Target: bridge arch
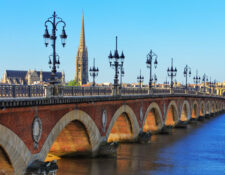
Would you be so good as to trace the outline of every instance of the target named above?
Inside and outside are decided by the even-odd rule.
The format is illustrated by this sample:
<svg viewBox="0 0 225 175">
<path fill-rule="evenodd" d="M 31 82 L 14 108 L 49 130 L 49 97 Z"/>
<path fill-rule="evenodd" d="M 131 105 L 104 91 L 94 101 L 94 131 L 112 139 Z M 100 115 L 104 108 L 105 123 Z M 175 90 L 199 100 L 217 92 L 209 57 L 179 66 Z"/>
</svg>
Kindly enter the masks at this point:
<svg viewBox="0 0 225 175">
<path fill-rule="evenodd" d="M 179 119 L 178 109 L 177 105 L 175 101 L 171 101 L 168 106 L 167 109 L 166 115 L 165 118 L 165 125 L 168 126 L 174 126 L 178 123 Z"/>
<path fill-rule="evenodd" d="M 75 122 L 79 125 L 79 129 L 82 128 L 86 131 L 86 134 L 88 138 L 88 141 L 90 145 L 90 152 L 95 152 L 98 150 L 100 143 L 101 136 L 99 130 L 96 125 L 92 118 L 85 112 L 80 110 L 73 110 L 64 115 L 56 124 L 50 133 L 43 146 L 41 152 L 39 156 L 39 159 L 43 161 L 45 160 L 52 146 L 57 139 L 57 138 L 63 131 L 66 128 Z"/>
<path fill-rule="evenodd" d="M 224 104 L 225 103 L 221 102 L 221 111 L 225 110 L 224 109 Z"/>
<path fill-rule="evenodd" d="M 221 102 L 218 103 L 219 113 L 221 110 Z"/>
<path fill-rule="evenodd" d="M 14 174 L 14 170 L 12 164 L 8 155 L 4 149 L 0 146 L 0 165 L 1 169 L 0 170 L 0 174 Z"/>
<path fill-rule="evenodd" d="M 131 108 L 127 105 L 122 105 L 114 114 L 107 130 L 106 137 L 107 142 L 120 141 L 127 141 L 135 139 L 138 137 L 139 131 L 140 130 L 138 122 L 135 114 Z"/>
<path fill-rule="evenodd" d="M 217 112 L 221 111 L 220 110 L 220 102 L 218 100 L 217 105 Z"/>
<path fill-rule="evenodd" d="M 0 141 L 0 145 L 4 150 L 8 157 L 11 163 L 14 170 L 14 174 L 22 174 L 24 173 L 26 169 L 30 159 L 32 155 L 31 154 L 31 153 L 27 147 L 24 143 L 16 134 L 6 127 L 0 124 L 0 135 L 1 133 Z M 9 139 L 10 137 L 10 141 Z M 2 134 L 3 133 L 5 134 Z"/>
<path fill-rule="evenodd" d="M 218 102 L 216 102 L 215 105 L 215 112 L 218 112 L 219 111 L 218 106 Z"/>
<path fill-rule="evenodd" d="M 162 129 L 163 125 L 163 119 L 161 111 L 157 103 L 153 102 L 149 105 L 149 106 L 145 114 L 143 122 L 142 127 L 143 132 L 146 132 L 151 131 L 153 133 L 158 131 Z"/>
<path fill-rule="evenodd" d="M 180 121 L 188 121 L 191 117 L 190 113 L 191 109 L 190 111 L 190 105 L 188 101 L 186 99 L 183 103 L 181 112 L 180 117 Z"/>
<path fill-rule="evenodd" d="M 210 107 L 210 103 L 211 102 L 207 101 L 205 106 L 206 108 L 205 113 L 206 115 L 210 115 L 211 114 Z"/>
<path fill-rule="evenodd" d="M 199 110 L 198 106 L 199 106 L 197 102 L 198 101 L 194 101 L 192 107 L 192 117 L 193 119 L 197 119 L 199 116 Z"/>
<path fill-rule="evenodd" d="M 211 104 L 211 113 L 215 113 L 216 112 L 216 108 L 215 101 L 212 101 Z"/>
<path fill-rule="evenodd" d="M 201 101 L 199 108 L 200 113 L 199 114 L 200 117 L 204 117 L 205 115 L 206 110 L 205 109 L 205 105 L 204 101 Z"/>
</svg>

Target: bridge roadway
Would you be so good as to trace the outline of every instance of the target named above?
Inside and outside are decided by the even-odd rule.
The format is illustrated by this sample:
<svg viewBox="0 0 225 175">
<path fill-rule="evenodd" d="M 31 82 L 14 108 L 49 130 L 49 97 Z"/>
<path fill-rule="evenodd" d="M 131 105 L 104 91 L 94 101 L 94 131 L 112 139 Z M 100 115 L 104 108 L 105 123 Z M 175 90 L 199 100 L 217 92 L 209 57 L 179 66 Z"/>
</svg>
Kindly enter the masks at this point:
<svg viewBox="0 0 225 175">
<path fill-rule="evenodd" d="M 0 143 L 1 149 L 5 152 L 16 175 L 20 175 L 24 173 L 29 165 L 30 165 L 36 160 L 44 161 L 52 158 L 48 155 L 60 156 L 81 154 L 89 154 L 94 156 L 100 153 L 101 146 L 107 143 L 113 142 L 134 141 L 138 140 L 139 134 L 151 132 L 153 134 L 159 133 L 166 128 L 188 123 L 193 120 L 203 120 L 207 117 L 212 117 L 225 110 L 225 98 L 218 96 L 187 94 L 173 94 L 132 95 L 112 96 L 108 95 L 98 96 L 55 97 L 45 98 L 47 97 L 0 98 Z"/>
</svg>

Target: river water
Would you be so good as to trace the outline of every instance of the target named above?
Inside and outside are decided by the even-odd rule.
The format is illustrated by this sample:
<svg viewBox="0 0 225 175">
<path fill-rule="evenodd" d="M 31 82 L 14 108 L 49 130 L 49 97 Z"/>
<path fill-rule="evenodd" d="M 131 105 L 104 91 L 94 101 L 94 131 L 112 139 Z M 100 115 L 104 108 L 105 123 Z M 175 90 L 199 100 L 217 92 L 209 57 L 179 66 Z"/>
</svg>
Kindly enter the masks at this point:
<svg viewBox="0 0 225 175">
<path fill-rule="evenodd" d="M 120 144 L 117 158 L 80 159 L 62 159 L 58 161 L 59 169 L 57 175 L 127 175 L 125 174 L 134 175 L 179 175 L 225 175 L 225 114 L 213 118 L 207 119 L 204 121 L 189 125 L 187 129 L 174 129 L 172 135 L 154 135 L 151 139 L 151 143 L 147 144 Z"/>
</svg>

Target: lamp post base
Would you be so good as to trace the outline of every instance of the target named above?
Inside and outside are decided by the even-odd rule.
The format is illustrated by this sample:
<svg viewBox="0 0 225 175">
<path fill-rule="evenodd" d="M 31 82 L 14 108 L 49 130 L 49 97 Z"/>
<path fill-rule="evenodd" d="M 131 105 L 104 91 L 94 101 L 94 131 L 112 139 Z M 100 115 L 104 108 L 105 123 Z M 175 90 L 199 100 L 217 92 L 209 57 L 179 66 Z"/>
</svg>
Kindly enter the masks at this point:
<svg viewBox="0 0 225 175">
<path fill-rule="evenodd" d="M 113 94 L 111 95 L 116 96 L 121 95 L 120 90 L 120 88 L 118 87 L 113 87 Z"/>
<path fill-rule="evenodd" d="M 52 84 L 50 85 L 45 87 L 45 97 L 50 97 L 59 96 L 63 96 L 63 90 L 62 85 L 57 84 L 53 85 Z"/>
<path fill-rule="evenodd" d="M 153 93 L 153 89 L 151 88 L 149 88 L 148 93 L 150 95 L 154 94 Z"/>
</svg>

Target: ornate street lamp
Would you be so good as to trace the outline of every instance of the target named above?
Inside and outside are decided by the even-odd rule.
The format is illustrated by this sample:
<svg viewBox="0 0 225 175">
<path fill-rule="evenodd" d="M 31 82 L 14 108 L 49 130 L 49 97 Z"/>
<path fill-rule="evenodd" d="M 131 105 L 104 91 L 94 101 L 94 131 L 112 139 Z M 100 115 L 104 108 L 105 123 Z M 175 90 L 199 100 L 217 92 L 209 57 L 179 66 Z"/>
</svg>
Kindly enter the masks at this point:
<svg viewBox="0 0 225 175">
<path fill-rule="evenodd" d="M 202 77 L 198 76 L 198 70 L 196 70 L 196 76 L 193 77 L 193 80 L 196 85 L 196 92 L 198 89 L 198 85 L 200 82 L 201 78 Z"/>
<path fill-rule="evenodd" d="M 123 65 L 121 66 L 120 67 L 120 88 L 122 88 L 122 76 L 123 78 L 125 73 L 124 70 Z"/>
<path fill-rule="evenodd" d="M 151 69 L 150 70 L 149 86 L 149 93 L 151 93 L 152 85 L 153 78 L 152 77 L 152 69 L 153 59 L 155 59 L 154 62 L 154 66 L 156 70 L 158 62 L 157 60 L 158 56 L 151 50 L 150 51 L 147 55 L 147 61 L 146 59 L 147 68 Z"/>
<path fill-rule="evenodd" d="M 138 77 L 137 75 L 137 80 L 140 86 L 141 89 L 142 85 L 142 84 L 144 80 L 144 76 L 141 75 L 141 69 L 140 71 L 140 75 Z"/>
<path fill-rule="evenodd" d="M 156 87 L 157 80 L 158 80 L 156 75 L 155 73 L 153 77 L 155 78 L 153 78 L 154 82 L 154 86 Z"/>
<path fill-rule="evenodd" d="M 166 85 L 167 88 L 169 84 L 169 82 L 167 80 L 167 75 L 166 77 L 166 82 L 165 80 L 164 85 Z"/>
<path fill-rule="evenodd" d="M 212 94 L 212 84 L 213 82 L 211 80 L 211 76 L 210 79 L 209 84 L 210 90 L 210 94 Z"/>
<path fill-rule="evenodd" d="M 114 85 L 114 90 L 113 94 L 115 95 L 119 95 L 119 93 L 118 86 L 119 88 L 118 78 L 119 68 L 122 67 L 123 67 L 124 59 L 125 57 L 122 51 L 121 55 L 118 54 L 117 45 L 117 35 L 116 37 L 116 51 L 115 49 L 114 54 L 113 56 L 111 50 L 110 53 L 108 57 L 109 59 L 110 67 L 114 68 L 115 70 L 114 84 L 113 87 Z"/>
<path fill-rule="evenodd" d="M 58 67 L 60 63 L 59 58 L 59 57 L 56 53 L 56 40 L 57 38 L 56 33 L 58 24 L 63 24 L 62 32 L 60 36 L 63 48 L 64 47 L 65 47 L 67 36 L 65 30 L 66 24 L 61 18 L 56 15 L 56 12 L 54 12 L 52 16 L 53 17 L 48 18 L 45 22 L 45 32 L 43 36 L 43 37 L 45 40 L 45 46 L 47 47 L 49 43 L 49 39 L 52 40 L 52 44 L 51 44 L 53 49 L 53 53 L 49 58 L 49 67 L 52 68 L 51 76 L 50 80 L 50 84 L 54 84 L 58 83 L 56 79 L 56 73 L 57 71 L 56 66 Z M 53 33 L 49 34 L 48 29 L 48 24 L 52 26 L 52 32 Z M 52 60 L 51 58 L 52 56 Z"/>
<path fill-rule="evenodd" d="M 186 79 L 186 87 L 185 87 L 187 91 L 188 87 L 188 76 L 191 77 L 191 69 L 187 64 L 184 69 L 184 76 Z"/>
<path fill-rule="evenodd" d="M 217 81 L 216 79 L 215 79 L 212 84 L 213 84 L 213 94 L 214 94 Z"/>
<path fill-rule="evenodd" d="M 206 85 L 205 85 L 207 81 L 208 83 L 208 76 L 204 73 L 202 80 L 204 84 L 204 92 L 206 92 L 205 87 L 206 89 Z"/>
<path fill-rule="evenodd" d="M 177 68 L 175 67 L 174 69 L 173 64 L 173 58 L 171 58 L 171 68 L 168 68 L 167 71 L 169 77 L 171 77 L 171 89 L 173 89 L 173 78 L 176 77 L 177 73 Z"/>
<path fill-rule="evenodd" d="M 90 70 L 90 76 L 94 77 L 93 78 L 93 84 L 91 85 L 95 86 L 95 79 L 98 75 L 99 70 L 98 67 L 95 67 L 95 57 L 93 60 L 93 67 L 90 67 L 89 72 Z"/>
</svg>

